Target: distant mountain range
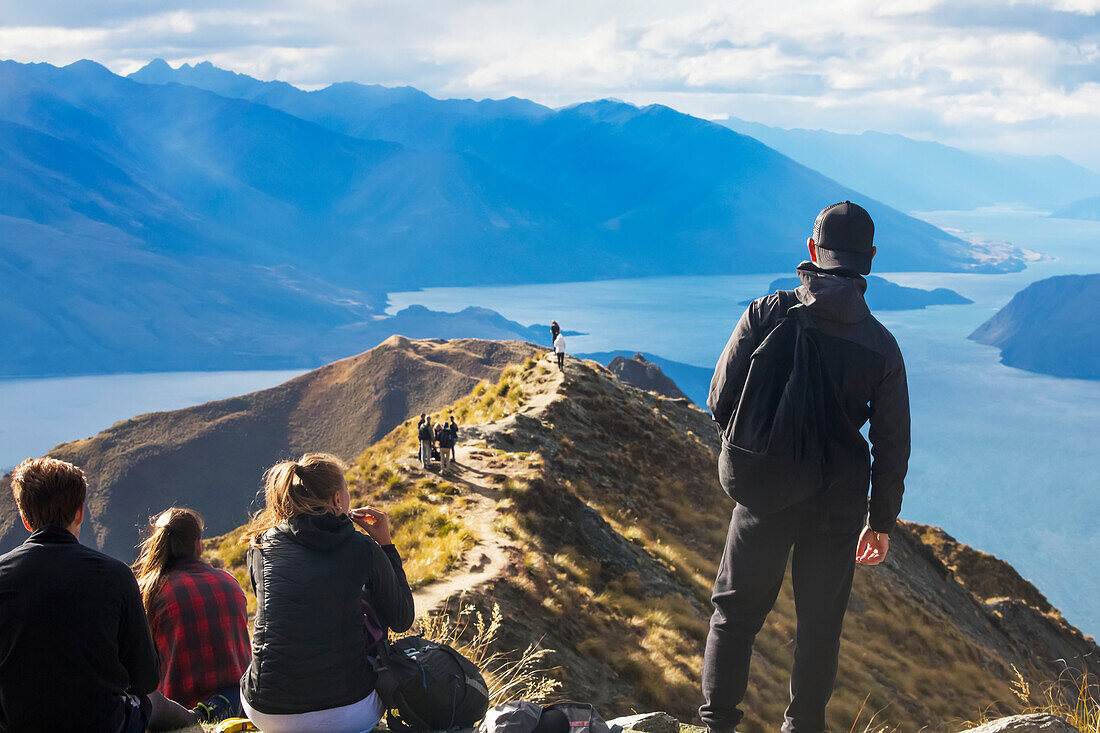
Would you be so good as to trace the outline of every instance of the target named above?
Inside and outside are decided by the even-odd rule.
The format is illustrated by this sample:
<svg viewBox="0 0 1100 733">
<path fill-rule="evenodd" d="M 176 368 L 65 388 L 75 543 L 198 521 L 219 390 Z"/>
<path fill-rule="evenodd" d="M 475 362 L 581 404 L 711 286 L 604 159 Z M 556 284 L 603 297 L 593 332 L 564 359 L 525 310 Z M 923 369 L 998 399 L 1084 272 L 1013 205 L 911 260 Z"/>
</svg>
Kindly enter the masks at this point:
<svg viewBox="0 0 1100 733">
<path fill-rule="evenodd" d="M 1005 271 L 1024 267 L 1013 252 L 991 253 L 859 194 L 746 136 L 658 105 L 642 108 L 606 100 L 553 111 L 524 100 L 436 100 L 416 90 L 339 84 L 312 93 L 200 65 L 174 70 L 154 62 L 127 80 L 88 60 L 63 67 L 0 61 L 0 273 L 7 285 L 0 294 L 7 348 L 0 353 L 0 376 L 208 368 L 305 367 L 368 347 L 400 325 L 381 323 L 385 293 L 424 286 L 580 280 L 651 275 L 775 272 L 798 260 L 813 218 L 822 206 L 844 198 L 861 200 L 875 217 L 881 265 L 892 270 Z M 505 335 L 480 326 L 451 336 Z"/>
<path fill-rule="evenodd" d="M 908 310 L 920 309 L 935 305 L 959 305 L 974 302 L 951 289 L 937 288 L 930 290 L 899 285 L 881 277 L 870 275 L 865 278 L 868 284 L 865 299 L 868 305 L 873 311 Z M 798 277 L 785 277 L 774 280 L 770 283 L 764 296 L 780 290 L 794 290 L 802 284 Z M 740 304 L 747 305 L 753 301 L 747 300 Z"/>
<path fill-rule="evenodd" d="M 1000 204 L 1021 204 L 1034 207 L 1057 207 L 1100 190 L 1100 175 L 1059 156 L 1033 156 L 974 153 L 934 142 L 914 140 L 900 135 L 870 131 L 856 135 L 809 129 L 787 129 L 731 118 L 722 122 L 732 129 L 755 138 L 793 159 L 854 189 L 871 193 L 880 200 L 903 211 L 953 210 Z"/>
<path fill-rule="evenodd" d="M 1100 221 L 1100 194 L 1075 201 L 1053 212 L 1051 216 L 1056 218 L 1075 219 L 1095 221 Z"/>
<path fill-rule="evenodd" d="M 1100 380 L 1100 325 L 1096 318 L 1097 304 L 1100 300 L 1100 274 L 1057 276 L 1034 282 L 1016 294 L 1008 304 L 969 336 L 973 341 L 998 347 L 1001 351 L 1001 362 L 1009 366 L 1055 376 Z"/>
</svg>

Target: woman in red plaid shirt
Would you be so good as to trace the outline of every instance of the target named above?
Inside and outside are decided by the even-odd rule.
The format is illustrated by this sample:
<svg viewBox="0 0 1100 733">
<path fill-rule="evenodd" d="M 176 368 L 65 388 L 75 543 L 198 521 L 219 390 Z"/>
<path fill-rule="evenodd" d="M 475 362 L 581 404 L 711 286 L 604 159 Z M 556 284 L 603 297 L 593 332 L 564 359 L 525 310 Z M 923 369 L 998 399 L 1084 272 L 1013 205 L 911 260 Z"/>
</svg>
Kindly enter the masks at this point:
<svg viewBox="0 0 1100 733">
<path fill-rule="evenodd" d="M 234 577 L 201 561 L 203 520 L 194 510 L 172 507 L 153 519 L 151 535 L 145 541 L 136 567 L 139 586 L 160 661 L 161 682 L 159 688 L 166 697 L 194 710 L 205 723 L 240 715 L 239 680 L 248 666 L 251 655 L 245 595 Z"/>
</svg>

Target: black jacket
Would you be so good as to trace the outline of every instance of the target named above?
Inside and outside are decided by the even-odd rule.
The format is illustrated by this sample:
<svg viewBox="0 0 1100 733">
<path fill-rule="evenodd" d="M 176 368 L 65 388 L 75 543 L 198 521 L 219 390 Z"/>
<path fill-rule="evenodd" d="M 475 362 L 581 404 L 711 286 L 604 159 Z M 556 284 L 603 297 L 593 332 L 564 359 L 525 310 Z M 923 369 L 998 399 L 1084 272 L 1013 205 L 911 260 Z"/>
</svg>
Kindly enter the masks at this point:
<svg viewBox="0 0 1100 733">
<path fill-rule="evenodd" d="M 398 632 L 409 628 L 414 620 L 413 598 L 394 545 L 382 547 L 356 530 L 348 516 L 326 515 L 299 515 L 265 534 L 262 548 L 249 547 L 246 557 L 257 604 L 251 663 L 241 682 L 242 695 L 255 710 L 270 714 L 294 714 L 340 707 L 360 701 L 374 691 L 376 677 L 368 658 L 363 601 L 370 603 L 382 625 Z"/>
<path fill-rule="evenodd" d="M 80 543 L 64 528 L 49 525 L 34 532 L 22 545 L 0 557 L 0 731 L 35 731 L 96 733 L 117 732 L 124 720 L 124 692 L 143 696 L 155 690 L 159 682 L 157 659 L 137 585 L 130 567 Z"/>
<path fill-rule="evenodd" d="M 795 290 L 776 293 L 753 301 L 740 319 L 716 366 L 707 403 L 718 425 L 724 430 L 734 415 L 747 376 L 751 355 L 786 311 L 787 304 L 804 304 L 821 334 L 822 357 L 831 378 L 838 387 L 848 419 L 858 429 L 870 420 L 871 452 L 862 436 L 850 430 L 843 444 L 831 445 L 822 496 L 827 512 L 839 516 L 869 515 L 869 524 L 875 531 L 890 532 L 900 511 L 910 451 L 910 419 L 908 393 L 904 363 L 895 339 L 871 314 L 864 299 L 867 282 L 857 275 L 847 276 L 826 272 L 806 261 L 796 269 L 802 285 Z"/>
</svg>

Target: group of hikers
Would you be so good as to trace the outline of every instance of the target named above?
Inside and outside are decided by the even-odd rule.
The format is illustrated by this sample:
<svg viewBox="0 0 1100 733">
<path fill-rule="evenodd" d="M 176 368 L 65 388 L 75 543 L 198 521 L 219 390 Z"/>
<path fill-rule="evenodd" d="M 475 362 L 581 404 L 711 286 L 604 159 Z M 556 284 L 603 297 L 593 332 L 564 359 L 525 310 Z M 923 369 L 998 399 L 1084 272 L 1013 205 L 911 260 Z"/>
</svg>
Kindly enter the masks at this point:
<svg viewBox="0 0 1100 733">
<path fill-rule="evenodd" d="M 453 414 L 449 414 L 446 420 L 440 420 L 433 424 L 431 417 L 425 413 L 421 413 L 416 429 L 419 447 L 418 452 L 418 457 L 424 469 L 429 469 L 432 459 L 439 459 L 441 473 L 447 472 L 455 461 L 458 438 L 458 426 Z"/>
<path fill-rule="evenodd" d="M 173 507 L 155 517 L 133 569 L 80 543 L 88 484 L 80 468 L 53 458 L 27 459 L 10 476 L 15 501 L 30 538 L 0 559 L 0 731 L 159 731 L 242 713 L 265 732 L 369 732 L 384 715 L 375 660 L 389 631 L 402 632 L 414 622 L 414 603 L 385 513 L 373 507 L 352 508 L 342 462 L 329 454 L 313 453 L 272 466 L 264 475 L 264 505 L 243 531 L 249 581 L 256 596 L 254 631 L 249 641 L 245 595 L 233 576 L 202 561 L 203 518 L 189 509 Z M 802 286 L 754 300 L 739 321 L 716 366 L 707 403 L 722 439 L 717 471 L 722 488 L 736 501 L 712 596 L 714 608 L 702 663 L 702 720 L 713 733 L 732 733 L 741 722 L 754 640 L 776 600 L 790 556 L 798 624 L 784 733 L 821 733 L 837 673 L 840 635 L 856 564 L 881 564 L 900 508 L 910 448 L 909 408 L 904 363 L 894 338 L 870 313 L 863 298 L 874 250 L 872 218 L 861 207 L 845 201 L 822 210 L 807 243 L 810 259 L 797 267 Z M 420 458 L 427 467 L 435 445 L 446 470 L 458 431 L 453 416 L 435 426 L 425 413 L 419 422 Z M 555 352 L 563 369 L 564 339 L 554 321 Z M 872 451 L 859 431 L 869 420 Z"/>
<path fill-rule="evenodd" d="M 80 468 L 55 458 L 27 459 L 14 470 L 11 480 L 15 501 L 30 538 L 0 559 L 0 731 L 139 733 L 146 730 L 169 730 L 244 715 L 264 733 L 359 733 L 373 729 L 385 711 L 375 687 L 377 645 L 390 632 L 406 631 L 414 621 L 413 599 L 385 512 L 372 507 L 351 508 L 344 466 L 334 455 L 314 453 L 270 467 L 264 478 L 265 507 L 252 518 L 241 537 L 256 604 L 253 635 L 249 640 L 246 597 L 234 576 L 202 560 L 203 518 L 192 510 L 173 506 L 155 517 L 133 568 L 79 543 L 86 516 L 86 477 Z"/>
</svg>

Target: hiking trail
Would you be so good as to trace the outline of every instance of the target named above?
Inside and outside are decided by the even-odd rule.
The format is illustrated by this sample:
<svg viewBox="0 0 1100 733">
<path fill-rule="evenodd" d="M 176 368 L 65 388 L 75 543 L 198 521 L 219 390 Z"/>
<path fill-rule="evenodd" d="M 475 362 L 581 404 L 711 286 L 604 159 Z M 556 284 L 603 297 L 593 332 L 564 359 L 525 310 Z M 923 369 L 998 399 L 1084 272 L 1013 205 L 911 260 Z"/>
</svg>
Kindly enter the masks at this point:
<svg viewBox="0 0 1100 733">
<path fill-rule="evenodd" d="M 456 458 L 447 474 L 440 474 L 438 467 L 426 472 L 415 457 L 409 456 L 400 463 L 410 475 L 440 477 L 454 485 L 463 501 L 456 501 L 451 509 L 454 516 L 475 536 L 476 541 L 452 570 L 440 579 L 420 586 L 413 593 L 418 616 L 437 610 L 452 598 L 492 580 L 502 574 L 518 551 L 511 540 L 497 529 L 497 504 L 503 496 L 502 488 L 508 479 L 526 480 L 538 471 L 527 459 L 516 454 L 487 447 L 487 437 L 506 431 L 514 422 L 517 414 L 538 420 L 551 403 L 560 398 L 559 389 L 565 377 L 558 369 L 552 351 L 540 358 L 539 363 L 550 368 L 549 374 L 543 373 L 524 385 L 526 397 L 516 412 L 497 421 L 460 427 Z"/>
</svg>

